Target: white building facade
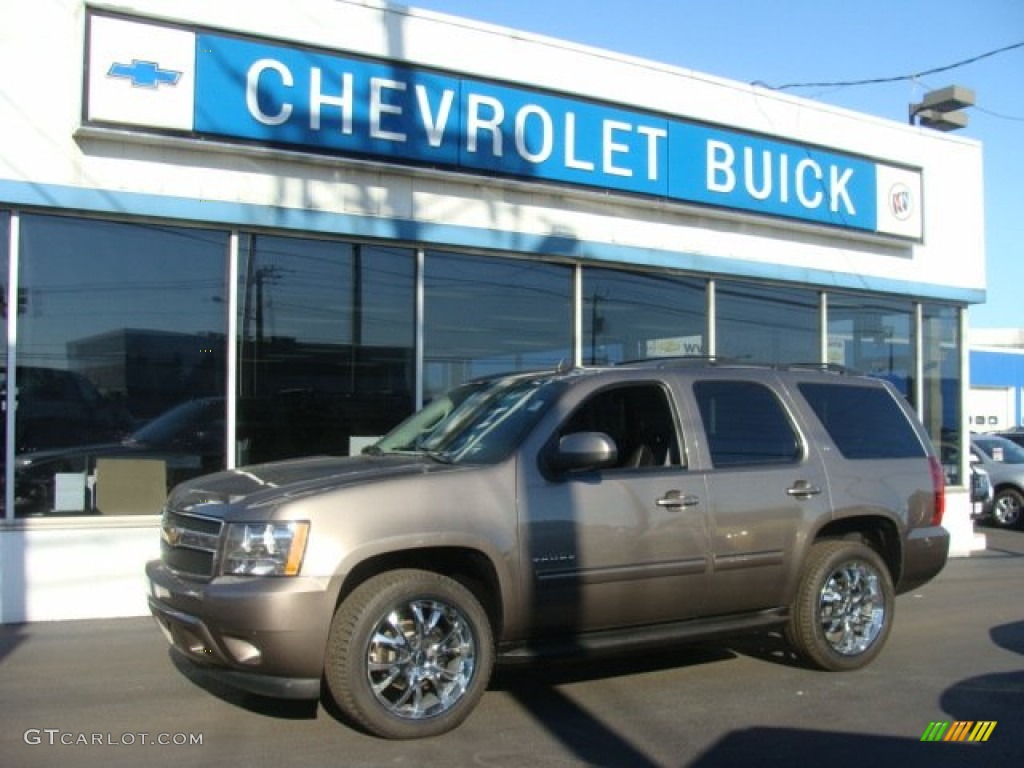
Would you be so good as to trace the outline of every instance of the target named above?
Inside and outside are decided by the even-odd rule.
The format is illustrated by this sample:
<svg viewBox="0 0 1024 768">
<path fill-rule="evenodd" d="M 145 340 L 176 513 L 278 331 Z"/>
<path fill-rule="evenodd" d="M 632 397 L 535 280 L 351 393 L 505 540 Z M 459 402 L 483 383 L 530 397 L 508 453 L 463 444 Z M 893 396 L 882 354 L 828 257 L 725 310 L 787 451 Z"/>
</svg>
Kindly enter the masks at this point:
<svg viewBox="0 0 1024 768">
<path fill-rule="evenodd" d="M 0 620 L 7 622 L 144 614 L 143 563 L 159 554 L 159 507 L 169 485 L 202 472 L 312 453 L 351 454 L 444 389 L 474 375 L 571 363 L 586 365 L 665 355 L 701 355 L 750 361 L 835 364 L 887 378 L 914 404 L 937 444 L 958 444 L 966 433 L 965 310 L 985 297 L 981 147 L 977 143 L 662 64 L 371 0 L 295 0 L 289 4 L 143 0 L 0 2 L 0 262 L 5 279 L 4 495 L 0 534 Z M 950 466 L 946 523 L 959 553 L 976 547 L 960 466 Z"/>
</svg>

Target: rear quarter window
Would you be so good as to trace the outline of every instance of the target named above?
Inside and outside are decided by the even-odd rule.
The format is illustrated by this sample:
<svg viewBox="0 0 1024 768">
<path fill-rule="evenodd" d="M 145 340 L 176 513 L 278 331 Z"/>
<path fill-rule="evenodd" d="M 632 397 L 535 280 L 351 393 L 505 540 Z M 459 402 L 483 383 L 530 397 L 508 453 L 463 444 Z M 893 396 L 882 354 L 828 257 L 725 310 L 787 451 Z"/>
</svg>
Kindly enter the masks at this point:
<svg viewBox="0 0 1024 768">
<path fill-rule="evenodd" d="M 848 459 L 888 459 L 921 457 L 928 454 L 900 405 L 889 391 L 881 387 L 871 387 L 837 384 L 805 383 L 797 385 L 800 391 L 842 455 Z"/>
</svg>

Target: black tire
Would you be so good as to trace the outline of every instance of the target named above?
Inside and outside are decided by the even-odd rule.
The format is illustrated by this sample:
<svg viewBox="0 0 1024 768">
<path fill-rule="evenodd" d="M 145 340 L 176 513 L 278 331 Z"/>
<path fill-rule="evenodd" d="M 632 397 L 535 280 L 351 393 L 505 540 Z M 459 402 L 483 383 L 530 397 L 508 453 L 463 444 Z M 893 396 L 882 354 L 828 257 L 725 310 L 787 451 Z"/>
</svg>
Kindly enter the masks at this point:
<svg viewBox="0 0 1024 768">
<path fill-rule="evenodd" d="M 462 723 L 475 707 L 488 685 L 494 661 L 493 638 L 487 614 L 473 594 L 459 583 L 440 574 L 412 569 L 387 572 L 363 583 L 341 604 L 332 621 L 326 652 L 325 675 L 328 691 L 343 714 L 370 734 L 389 739 L 423 738 L 447 732 Z"/>
<path fill-rule="evenodd" d="M 1022 526 L 1022 511 L 1024 511 L 1024 494 L 1015 488 L 1003 488 L 996 493 L 992 502 L 991 515 L 994 524 L 999 527 L 1006 528 L 1017 528 Z"/>
<path fill-rule="evenodd" d="M 791 611 L 786 635 L 796 651 L 818 668 L 833 671 L 853 670 L 867 665 L 879 654 L 889 634 L 894 616 L 895 596 L 891 575 L 883 560 L 873 549 L 857 541 L 841 540 L 829 540 L 815 543 L 811 548 Z"/>
</svg>

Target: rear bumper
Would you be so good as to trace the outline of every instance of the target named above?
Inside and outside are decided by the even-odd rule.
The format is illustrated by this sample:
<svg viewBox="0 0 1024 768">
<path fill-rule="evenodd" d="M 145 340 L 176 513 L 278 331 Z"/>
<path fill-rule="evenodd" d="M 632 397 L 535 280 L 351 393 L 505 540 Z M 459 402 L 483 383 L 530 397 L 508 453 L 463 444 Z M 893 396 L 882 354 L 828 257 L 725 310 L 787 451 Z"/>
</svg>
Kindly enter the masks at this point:
<svg viewBox="0 0 1024 768">
<path fill-rule="evenodd" d="M 947 562 L 950 544 L 950 536 L 948 531 L 940 526 L 914 529 L 909 532 L 904 549 L 903 568 L 900 580 L 896 587 L 897 593 L 904 593 L 925 584 L 939 574 Z"/>
<path fill-rule="evenodd" d="M 170 645 L 183 657 L 203 667 L 209 675 L 233 687 L 263 695 L 285 698 L 315 698 L 319 697 L 325 646 L 333 609 L 326 583 L 314 579 L 292 578 L 250 578 L 218 579 L 206 584 L 182 580 L 157 560 L 146 567 L 149 584 L 148 606 Z"/>
</svg>

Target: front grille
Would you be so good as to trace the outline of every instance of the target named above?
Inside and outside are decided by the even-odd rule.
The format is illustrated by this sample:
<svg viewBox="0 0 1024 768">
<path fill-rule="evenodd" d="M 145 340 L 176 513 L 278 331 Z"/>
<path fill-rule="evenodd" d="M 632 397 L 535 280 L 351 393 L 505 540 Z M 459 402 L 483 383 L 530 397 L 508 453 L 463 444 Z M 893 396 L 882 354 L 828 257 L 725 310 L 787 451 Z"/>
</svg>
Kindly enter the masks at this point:
<svg viewBox="0 0 1024 768">
<path fill-rule="evenodd" d="M 211 579 L 214 574 L 222 524 L 221 520 L 165 510 L 162 520 L 161 535 L 161 545 L 162 559 L 167 566 L 180 574 L 203 579 Z"/>
</svg>

